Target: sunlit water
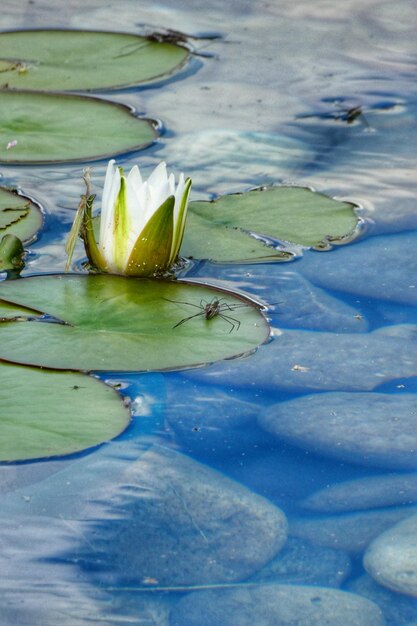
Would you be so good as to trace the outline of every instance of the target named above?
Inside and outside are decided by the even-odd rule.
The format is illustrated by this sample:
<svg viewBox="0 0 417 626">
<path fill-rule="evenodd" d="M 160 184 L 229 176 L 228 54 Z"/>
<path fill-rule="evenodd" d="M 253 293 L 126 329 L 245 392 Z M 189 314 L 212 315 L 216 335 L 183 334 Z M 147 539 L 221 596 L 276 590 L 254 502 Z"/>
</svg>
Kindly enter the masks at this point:
<svg viewBox="0 0 417 626">
<path fill-rule="evenodd" d="M 193 199 L 279 182 L 308 185 L 322 192 L 360 204 L 366 225 L 360 241 L 327 253 L 307 252 L 294 263 L 244 266 L 203 263 L 190 266 L 183 275 L 240 290 L 271 304 L 272 341 L 247 358 L 218 363 L 197 370 L 159 374 L 106 375 L 101 378 L 122 383 L 122 392 L 132 400 L 133 422 L 124 435 L 92 452 L 67 459 L 0 466 L 1 513 L 0 524 L 0 619 L 2 626 L 38 626 L 130 623 L 168 626 L 243 626 L 247 624 L 375 625 L 412 626 L 417 620 L 417 495 L 417 348 L 416 177 L 417 113 L 415 33 L 417 16 L 412 0 L 358 2 L 267 0 L 144 2 L 21 2 L 4 1 L 1 28 L 70 27 L 143 32 L 143 27 L 176 29 L 195 36 L 196 55 L 181 75 L 150 88 L 103 94 L 161 120 L 166 131 L 155 145 L 140 154 L 120 159 L 126 167 L 137 161 L 148 171 L 161 159 L 194 178 Z M 19 187 L 39 201 L 46 211 L 45 229 L 31 248 L 25 275 L 62 271 L 65 263 L 63 245 L 82 189 L 80 165 L 48 167 L 1 167 L 2 183 Z M 345 110 L 361 105 L 363 114 L 348 125 Z M 102 183 L 106 162 L 94 164 L 94 181 Z"/>
</svg>

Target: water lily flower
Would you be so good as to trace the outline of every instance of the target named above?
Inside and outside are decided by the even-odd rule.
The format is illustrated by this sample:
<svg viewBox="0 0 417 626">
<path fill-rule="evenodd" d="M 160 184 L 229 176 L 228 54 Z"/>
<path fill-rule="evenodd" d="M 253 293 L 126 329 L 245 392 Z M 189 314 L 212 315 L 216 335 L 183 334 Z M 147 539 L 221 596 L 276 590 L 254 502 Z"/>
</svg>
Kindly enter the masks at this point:
<svg viewBox="0 0 417 626">
<path fill-rule="evenodd" d="M 92 208 L 94 197 L 89 190 L 89 179 L 85 176 L 87 192 L 82 201 L 73 224 L 67 246 L 68 255 L 71 256 L 77 234 L 81 233 L 89 261 L 98 270 L 109 273 L 136 276 L 151 276 L 168 270 L 176 260 L 183 239 L 191 180 L 181 173 L 176 186 L 174 174 L 168 175 L 165 162 L 161 162 L 154 170 L 146 181 L 143 180 L 139 168 L 134 165 L 127 177 L 112 159 L 108 164 L 103 191 L 99 229 L 95 229 Z M 96 242 L 96 231 L 99 237 Z"/>
</svg>

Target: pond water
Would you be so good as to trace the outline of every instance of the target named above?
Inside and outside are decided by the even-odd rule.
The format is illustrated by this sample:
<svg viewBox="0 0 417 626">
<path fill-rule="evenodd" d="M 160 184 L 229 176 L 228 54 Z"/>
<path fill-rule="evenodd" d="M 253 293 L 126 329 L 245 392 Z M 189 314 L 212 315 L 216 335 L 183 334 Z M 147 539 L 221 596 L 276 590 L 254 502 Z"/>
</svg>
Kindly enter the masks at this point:
<svg viewBox="0 0 417 626">
<path fill-rule="evenodd" d="M 307 251 L 292 263 L 231 265 L 202 262 L 188 265 L 181 276 L 238 290 L 272 305 L 268 314 L 273 331 L 272 340 L 249 356 L 182 372 L 96 375 L 121 386 L 121 392 L 132 400 L 133 421 L 123 435 L 93 451 L 61 459 L 0 465 L 1 626 L 125 624 L 165 626 L 322 625 L 410 626 L 417 624 L 417 265 L 414 247 L 417 243 L 416 11 L 412 0 L 385 1 L 275 0 L 198 0 L 101 2 L 97 0 L 2 2 L 2 29 L 63 27 L 143 32 L 144 28 L 171 28 L 193 35 L 197 54 L 180 74 L 152 86 L 100 94 L 106 98 L 131 105 L 163 123 L 164 133 L 152 148 L 119 158 L 126 168 L 137 162 L 148 172 L 160 159 L 193 178 L 193 200 L 273 183 L 305 185 L 360 206 L 365 226 L 357 242 L 326 252 Z M 82 164 L 53 166 L 1 166 L 2 184 L 21 188 L 45 207 L 45 228 L 31 247 L 24 276 L 62 271 L 65 265 L 64 245 L 82 189 Z M 106 161 L 94 163 L 94 180 L 99 185 L 104 178 Z M 345 112 L 360 105 L 362 113 L 349 124 Z"/>
</svg>

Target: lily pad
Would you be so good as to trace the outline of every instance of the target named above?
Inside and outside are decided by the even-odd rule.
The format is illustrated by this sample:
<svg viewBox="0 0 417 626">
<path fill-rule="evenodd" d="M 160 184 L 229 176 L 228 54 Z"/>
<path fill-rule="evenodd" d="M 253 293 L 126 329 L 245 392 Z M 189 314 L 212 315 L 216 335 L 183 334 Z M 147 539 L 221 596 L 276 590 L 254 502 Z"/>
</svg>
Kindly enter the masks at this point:
<svg viewBox="0 0 417 626">
<path fill-rule="evenodd" d="M 39 312 L 34 311 L 29 308 L 19 306 L 9 302 L 0 299 L 0 321 L 2 318 L 7 319 L 22 316 L 39 316 Z"/>
<path fill-rule="evenodd" d="M 0 461 L 17 461 L 61 455 L 71 454 L 97 445 L 116 436 L 125 429 L 129 422 L 130 414 L 115 390 L 92 377 L 72 372 L 58 372 L 13 365 L 0 362 Z"/>
<path fill-rule="evenodd" d="M 118 154 L 142 149 L 151 144 L 156 138 L 156 121 L 136 117 L 128 107 L 96 98 L 83 96 L 9 91 L 0 91 L 0 163 L 47 163 L 97 160 Z"/>
<path fill-rule="evenodd" d="M 94 90 L 125 87 L 152 81 L 171 74 L 182 67 L 190 55 L 188 50 L 174 43 L 167 43 L 132 34 L 76 30 L 29 30 L 0 33 L 0 88 L 31 90 Z"/>
<path fill-rule="evenodd" d="M 259 308 L 250 301 L 228 292 L 203 285 L 173 281 L 137 279 L 106 275 L 51 275 L 4 282 L 0 284 L 0 297 L 4 300 L 43 312 L 55 318 L 55 322 L 48 317 L 45 321 L 1 321 L 0 326 L 0 357 L 9 361 L 59 369 L 138 371 L 174 369 L 194 366 L 251 352 L 269 338 L 269 327 Z M 220 304 L 219 313 L 206 320 L 203 306 L 217 300 Z"/>
<path fill-rule="evenodd" d="M 358 223 L 354 205 L 346 202 L 340 202 L 306 188 L 296 187 L 268 187 L 253 190 L 245 193 L 225 195 L 213 201 L 190 202 L 187 226 L 181 252 L 181 256 L 208 259 L 220 262 L 288 260 L 289 251 L 285 252 L 279 242 L 288 242 L 302 246 L 329 249 L 332 244 L 339 244 L 350 240 L 355 236 Z"/>
<path fill-rule="evenodd" d="M 0 239 L 7 234 L 11 234 L 26 242 L 32 239 L 35 235 L 42 227 L 43 219 L 42 213 L 39 206 L 29 198 L 19 194 L 16 192 L 0 186 Z"/>
</svg>

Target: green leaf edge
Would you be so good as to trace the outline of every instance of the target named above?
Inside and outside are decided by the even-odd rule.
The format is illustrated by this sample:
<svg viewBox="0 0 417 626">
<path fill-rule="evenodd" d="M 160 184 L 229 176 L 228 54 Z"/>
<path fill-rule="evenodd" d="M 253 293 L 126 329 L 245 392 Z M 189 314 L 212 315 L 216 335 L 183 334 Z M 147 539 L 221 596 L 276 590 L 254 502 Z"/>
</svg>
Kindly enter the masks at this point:
<svg viewBox="0 0 417 626">
<path fill-rule="evenodd" d="M 193 204 L 214 204 L 220 201 L 226 196 L 238 196 L 250 193 L 282 188 L 289 189 L 301 189 L 309 191 L 330 200 L 351 206 L 356 217 L 356 224 L 354 228 L 345 235 L 338 238 L 329 235 L 315 245 L 306 245 L 296 242 L 283 239 L 278 239 L 274 236 L 270 236 L 271 240 L 282 242 L 284 244 L 294 245 L 303 250 L 329 251 L 333 249 L 333 246 L 345 245 L 357 239 L 361 234 L 364 224 L 364 220 L 357 214 L 357 210 L 361 209 L 360 205 L 350 201 L 342 200 L 338 200 L 333 197 L 317 191 L 313 188 L 308 186 L 290 185 L 276 185 L 272 185 L 255 187 L 241 192 L 236 192 L 229 194 L 222 194 L 210 200 L 195 200 L 189 203 L 189 211 L 193 213 Z M 267 256 L 260 256 L 257 258 L 245 258 L 229 260 L 217 260 L 213 257 L 201 257 L 201 260 L 207 260 L 213 263 L 232 265 L 241 263 L 250 264 L 285 262 L 295 261 L 297 257 L 295 253 L 284 248 L 273 253 Z M 254 245 L 258 247 L 261 255 L 261 249 L 274 250 L 274 245 L 258 239 L 252 235 L 250 231 L 242 227 L 218 223 L 217 225 L 215 220 L 211 222 L 213 227 L 218 226 L 219 229 L 230 228 L 235 228 L 250 238 Z M 209 222 L 206 217 L 194 212 L 196 216 Z M 268 238 L 267 233 L 256 233 L 252 231 L 256 234 Z"/>
<path fill-rule="evenodd" d="M 21 94 L 29 96 L 35 94 L 43 96 L 52 96 L 71 99 L 73 98 L 94 101 L 98 104 L 106 106 L 114 106 L 123 110 L 139 121 L 147 123 L 153 133 L 153 138 L 147 142 L 127 149 L 123 149 L 116 152 L 77 158 L 67 159 L 41 160 L 3 160 L 0 156 L 0 164 L 9 165 L 43 165 L 92 162 L 106 160 L 115 156 L 126 155 L 141 151 L 153 145 L 158 139 L 160 135 L 161 124 L 157 119 L 140 115 L 135 107 L 121 103 L 95 96 L 69 92 L 24 90 L 4 90 L 0 89 L 0 93 L 11 93 L 15 95 Z"/>
<path fill-rule="evenodd" d="M 49 90 L 43 89 L 31 89 L 25 90 L 30 93 L 59 94 L 57 93 L 68 94 L 76 94 L 79 92 L 97 94 L 113 91 L 128 89 L 137 86 L 145 86 L 155 84 L 171 77 L 182 70 L 190 60 L 192 50 L 188 47 L 180 43 L 166 42 L 160 42 L 183 50 L 187 53 L 182 61 L 169 72 L 157 75 L 147 80 L 121 84 L 108 87 L 80 89 L 80 90 L 75 89 L 66 91 L 64 90 L 57 91 L 53 89 Z M 62 28 L 34 28 L 30 29 L 15 29 L 2 31 L 1 34 L 12 34 L 18 32 L 43 32 L 47 31 L 62 32 L 73 32 L 94 33 L 116 35 L 125 35 L 139 37 L 143 39 L 147 39 L 152 42 L 149 35 L 143 35 L 136 33 L 121 31 L 109 31 L 90 29 Z M 2 88 L 0 85 L 0 91 L 13 91 L 14 93 L 24 90 L 12 88 Z M 10 62 L 9 59 L 0 58 L 0 62 Z M 18 59 L 13 59 L 13 63 L 25 61 Z"/>
</svg>

